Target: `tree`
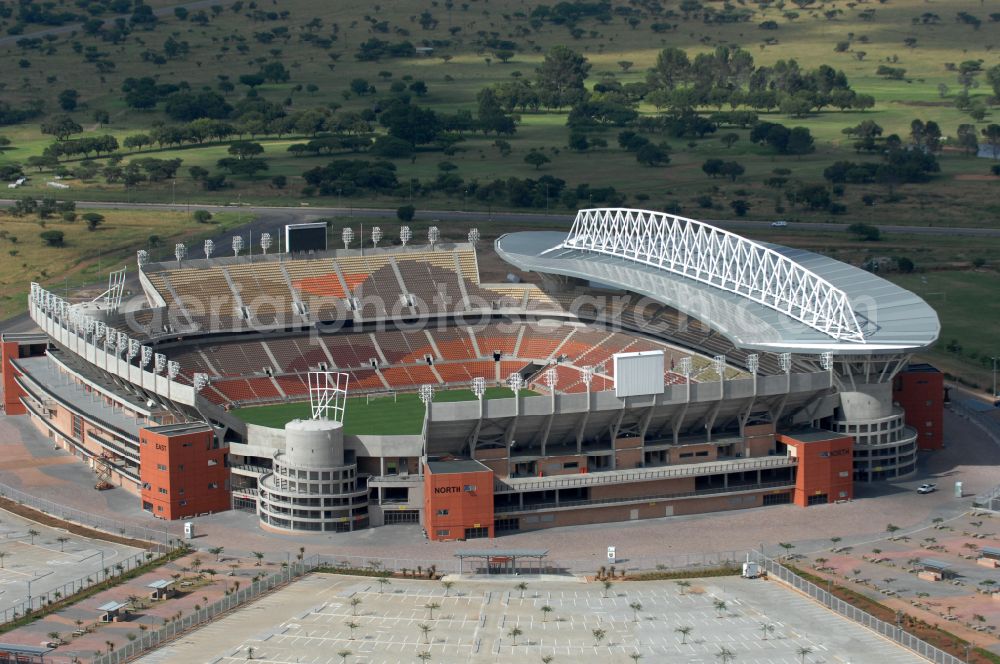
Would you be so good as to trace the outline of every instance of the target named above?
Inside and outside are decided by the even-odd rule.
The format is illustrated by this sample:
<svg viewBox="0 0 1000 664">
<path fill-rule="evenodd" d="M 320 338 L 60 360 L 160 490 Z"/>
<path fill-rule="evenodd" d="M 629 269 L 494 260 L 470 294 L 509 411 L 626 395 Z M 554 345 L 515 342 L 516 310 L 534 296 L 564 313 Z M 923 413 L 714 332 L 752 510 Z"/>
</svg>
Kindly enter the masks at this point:
<svg viewBox="0 0 1000 664">
<path fill-rule="evenodd" d="M 719 651 L 715 654 L 716 658 L 720 660 L 723 664 L 727 664 L 732 661 L 735 657 L 735 653 L 731 650 L 724 646 L 720 646 Z"/>
<path fill-rule="evenodd" d="M 429 661 L 432 657 L 431 653 L 426 651 L 420 652 L 415 656 L 423 662 Z"/>
<path fill-rule="evenodd" d="M 383 594 L 384 586 L 392 584 L 388 577 L 384 574 L 378 577 L 377 581 L 379 584 L 379 594 Z"/>
<path fill-rule="evenodd" d="M 417 625 L 418 629 L 422 632 L 425 643 L 429 643 L 429 633 L 434 630 L 431 625 L 425 623 L 421 623 Z"/>
<path fill-rule="evenodd" d="M 690 581 L 684 580 L 680 580 L 675 582 L 680 589 L 680 593 L 683 597 L 686 593 L 686 591 L 691 585 Z"/>
<path fill-rule="evenodd" d="M 400 221 L 407 222 L 411 221 L 415 215 L 415 207 L 412 205 L 405 205 L 398 208 L 396 212 L 397 217 Z"/>
<path fill-rule="evenodd" d="M 603 590 L 603 597 L 607 598 L 609 592 L 613 585 L 612 581 L 608 579 L 602 580 Z"/>
<path fill-rule="evenodd" d="M 41 132 L 44 134 L 52 135 L 61 141 L 66 140 L 69 136 L 83 131 L 82 126 L 65 114 L 60 116 L 56 116 L 41 124 Z"/>
<path fill-rule="evenodd" d="M 552 607 L 548 605 L 543 605 L 540 609 L 543 615 L 543 623 L 547 621 L 547 615 L 553 611 Z"/>
<path fill-rule="evenodd" d="M 636 153 L 636 160 L 641 164 L 649 166 L 659 166 L 668 164 L 670 160 L 664 145 L 655 145 L 649 143 L 640 148 Z"/>
<path fill-rule="evenodd" d="M 256 559 L 255 566 L 261 566 L 263 559 L 265 555 L 263 552 L 255 551 L 251 553 Z"/>
<path fill-rule="evenodd" d="M 749 210 L 751 206 L 746 200 L 741 199 L 737 199 L 730 202 L 730 206 L 738 217 L 744 217 Z"/>
<path fill-rule="evenodd" d="M 60 536 L 56 538 L 60 545 L 60 551 L 64 553 L 64 547 L 66 543 L 70 541 L 70 538 L 65 536 Z"/>
<path fill-rule="evenodd" d="M 680 626 L 674 629 L 675 632 L 681 635 L 682 639 L 682 644 L 686 644 L 686 638 L 694 629 L 690 626 Z"/>
<path fill-rule="evenodd" d="M 599 645 L 601 641 L 605 638 L 607 633 L 606 630 L 599 628 L 592 630 L 592 635 L 594 639 L 595 643 L 595 647 Z"/>
<path fill-rule="evenodd" d="M 440 604 L 434 602 L 432 603 L 425 604 L 425 606 L 428 610 L 430 620 L 434 620 L 434 611 L 440 608 Z"/>
<path fill-rule="evenodd" d="M 768 623 L 761 623 L 762 637 L 763 640 L 767 640 L 769 635 L 775 631 L 775 625 Z"/>
<path fill-rule="evenodd" d="M 685 51 L 674 46 L 663 50 L 658 54 L 656 63 L 647 75 L 647 81 L 651 86 L 671 90 L 675 89 L 681 83 L 687 80 L 691 67 L 691 63 Z"/>
<path fill-rule="evenodd" d="M 720 137 L 720 140 L 725 146 L 728 149 L 739 140 L 739 135 L 731 132 L 724 134 Z"/>
<path fill-rule="evenodd" d="M 745 168 L 737 162 L 724 162 L 719 169 L 719 174 L 725 176 L 729 177 L 732 182 L 735 182 L 737 178 L 745 172 Z"/>
<path fill-rule="evenodd" d="M 64 247 L 64 234 L 62 231 L 54 230 L 49 230 L 40 233 L 40 238 L 45 242 L 46 246 L 55 247 Z M 29 535 L 33 532 L 37 535 L 37 531 L 29 531 Z M 32 537 L 32 544 L 33 542 L 33 535 Z"/>
<path fill-rule="evenodd" d="M 450 590 L 453 586 L 455 582 L 448 580 L 444 580 L 446 581 L 442 581 L 442 584 L 445 589 L 445 597 L 449 597 Z"/>
<path fill-rule="evenodd" d="M 641 603 L 637 601 L 629 603 L 629 608 L 633 610 L 634 616 L 634 622 L 639 622 L 639 612 L 641 612 L 643 607 Z"/>
<path fill-rule="evenodd" d="M 524 158 L 525 163 L 535 166 L 536 170 L 539 170 L 541 166 L 552 161 L 544 154 L 540 151 L 534 150 L 527 154 Z"/>
<path fill-rule="evenodd" d="M 242 160 L 255 157 L 264 153 L 264 148 L 260 143 L 248 141 L 239 141 L 231 144 L 227 151 L 229 155 L 234 155 L 237 159 Z"/>
<path fill-rule="evenodd" d="M 855 223 L 848 226 L 847 231 L 855 235 L 857 239 L 865 241 L 877 241 L 881 239 L 881 235 L 880 230 L 876 227 L 871 225 L 860 223 Z"/>
<path fill-rule="evenodd" d="M 990 124 L 980 132 L 986 140 L 991 149 L 991 154 L 994 160 L 1000 158 L 1000 124 Z"/>
<path fill-rule="evenodd" d="M 515 626 L 509 630 L 507 634 L 512 640 L 512 645 L 516 647 L 517 641 L 517 637 L 523 634 L 522 630 Z"/>
<path fill-rule="evenodd" d="M 796 654 L 800 656 L 800 661 L 804 664 L 806 657 L 813 652 L 812 648 L 808 646 L 799 646 L 796 650 Z"/>
<path fill-rule="evenodd" d="M 359 597 L 356 596 L 351 598 L 350 603 L 352 610 L 352 616 L 357 616 L 357 607 L 362 604 L 363 600 Z"/>
<path fill-rule="evenodd" d="M 77 108 L 79 96 L 79 93 L 74 89 L 66 89 L 59 93 L 58 98 L 58 102 L 62 110 L 69 112 L 73 111 Z"/>
<path fill-rule="evenodd" d="M 207 210 L 195 210 L 192 214 L 192 218 L 198 223 L 206 223 L 212 219 L 212 214 Z M 219 553 L 221 553 L 222 547 L 217 547 L 220 549 Z M 259 559 L 257 565 L 259 567 Z"/>
<path fill-rule="evenodd" d="M 564 46 L 553 46 L 546 55 L 542 65 L 536 71 L 537 86 L 542 104 L 550 108 L 560 108 L 572 105 L 584 98 L 586 93 L 584 82 L 591 66 L 585 57 Z"/>
<path fill-rule="evenodd" d="M 726 610 L 727 604 L 724 600 L 720 599 L 715 599 L 713 602 L 713 607 L 717 613 L 717 617 L 722 617 L 722 615 Z"/>
<path fill-rule="evenodd" d="M 359 626 L 358 622 L 352 621 L 348 621 L 344 624 L 349 628 L 350 634 L 350 640 L 354 640 L 354 632 Z"/>
<path fill-rule="evenodd" d="M 4 551 L 0 551 L 0 569 L 4 569 L 4 565 L 3 561 L 7 554 L 8 553 Z"/>
<path fill-rule="evenodd" d="M 502 49 L 494 52 L 494 56 L 503 63 L 506 64 L 513 58 L 515 54 L 513 50 Z"/>
<path fill-rule="evenodd" d="M 348 650 L 344 649 L 346 650 L 341 650 L 337 652 L 337 656 L 341 657 L 342 663 L 346 662 L 347 657 L 349 657 L 352 653 L 352 651 Z"/>
<path fill-rule="evenodd" d="M 105 217 L 99 213 L 89 212 L 82 215 L 82 218 L 86 223 L 88 231 L 95 231 L 100 224 L 104 223 Z"/>
</svg>

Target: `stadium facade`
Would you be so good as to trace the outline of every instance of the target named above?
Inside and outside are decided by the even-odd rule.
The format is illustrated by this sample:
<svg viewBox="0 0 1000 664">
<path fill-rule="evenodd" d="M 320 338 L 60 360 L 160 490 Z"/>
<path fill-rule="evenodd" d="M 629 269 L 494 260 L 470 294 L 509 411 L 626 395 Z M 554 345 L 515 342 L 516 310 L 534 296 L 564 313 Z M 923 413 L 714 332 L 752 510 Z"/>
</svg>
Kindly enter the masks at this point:
<svg viewBox="0 0 1000 664">
<path fill-rule="evenodd" d="M 854 483 L 899 479 L 916 473 L 917 450 L 941 447 L 942 375 L 925 366 L 908 368 L 911 355 L 934 344 L 940 331 L 937 316 L 920 298 L 868 272 L 810 252 L 752 241 L 694 220 L 630 208 L 580 210 L 569 234 L 519 231 L 496 240 L 495 253 L 533 283 L 482 283 L 474 243 L 442 244 L 432 228 L 427 246 L 362 247 L 319 253 L 221 257 L 190 259 L 179 245 L 176 262 L 152 263 L 140 251 L 139 294 L 126 300 L 120 276 L 95 300 L 60 297 L 33 283 L 28 307 L 40 333 L 5 336 L 1 343 L 5 411 L 28 416 L 57 443 L 95 469 L 99 486 L 119 486 L 136 494 L 152 516 L 176 520 L 232 507 L 256 511 L 264 528 L 280 531 L 348 531 L 371 526 L 420 521 L 431 539 L 466 539 L 554 526 L 668 516 L 787 503 L 805 506 L 852 499 Z M 337 372 L 350 380 L 345 424 L 311 420 L 249 424 L 241 408 L 309 400 L 309 372 Z M 640 381 L 629 367 L 630 356 L 654 361 Z M 418 417 L 408 424 L 402 403 L 419 393 Z M 352 427 L 352 417 L 368 412 L 378 424 Z"/>
</svg>

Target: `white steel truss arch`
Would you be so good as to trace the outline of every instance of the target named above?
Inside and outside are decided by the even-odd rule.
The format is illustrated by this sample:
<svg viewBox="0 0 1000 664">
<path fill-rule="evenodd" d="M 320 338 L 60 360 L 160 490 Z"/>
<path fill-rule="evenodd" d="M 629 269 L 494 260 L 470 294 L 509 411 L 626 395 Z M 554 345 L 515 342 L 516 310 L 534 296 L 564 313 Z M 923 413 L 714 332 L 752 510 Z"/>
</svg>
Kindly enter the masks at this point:
<svg viewBox="0 0 1000 664">
<path fill-rule="evenodd" d="M 659 212 L 624 208 L 579 209 L 567 238 L 557 247 L 596 252 L 648 265 L 737 294 L 782 313 L 837 340 L 864 343 L 865 337 L 852 309 L 846 293 L 823 278 L 770 248 L 732 233 L 698 221 Z"/>
</svg>

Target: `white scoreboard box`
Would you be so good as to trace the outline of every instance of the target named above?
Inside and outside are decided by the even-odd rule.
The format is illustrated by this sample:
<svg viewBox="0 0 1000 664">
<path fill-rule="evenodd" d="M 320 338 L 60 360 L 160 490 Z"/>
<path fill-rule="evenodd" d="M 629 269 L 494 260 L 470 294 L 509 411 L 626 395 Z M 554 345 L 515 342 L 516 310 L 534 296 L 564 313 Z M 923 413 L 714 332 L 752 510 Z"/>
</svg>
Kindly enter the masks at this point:
<svg viewBox="0 0 1000 664">
<path fill-rule="evenodd" d="M 621 353 L 613 355 L 615 378 L 615 393 L 618 398 L 633 396 L 662 394 L 664 387 L 664 365 L 665 353 L 661 350 L 626 353 Z"/>
</svg>

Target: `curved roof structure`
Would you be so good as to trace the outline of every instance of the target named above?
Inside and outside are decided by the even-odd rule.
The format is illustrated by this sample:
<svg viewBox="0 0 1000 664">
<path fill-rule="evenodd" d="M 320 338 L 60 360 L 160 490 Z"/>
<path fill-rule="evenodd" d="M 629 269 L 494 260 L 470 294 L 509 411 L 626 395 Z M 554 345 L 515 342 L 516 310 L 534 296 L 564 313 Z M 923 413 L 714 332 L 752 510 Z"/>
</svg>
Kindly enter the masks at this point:
<svg viewBox="0 0 1000 664">
<path fill-rule="evenodd" d="M 524 232 L 505 235 L 496 241 L 497 253 L 520 269 L 583 279 L 642 294 L 710 324 L 741 348 L 780 352 L 831 352 L 839 354 L 863 354 L 913 351 L 934 344 L 941 328 L 935 311 L 916 295 L 870 273 L 819 254 L 750 240 L 701 222 L 656 212 L 616 208 L 579 211 L 569 235 L 549 232 Z"/>
</svg>

